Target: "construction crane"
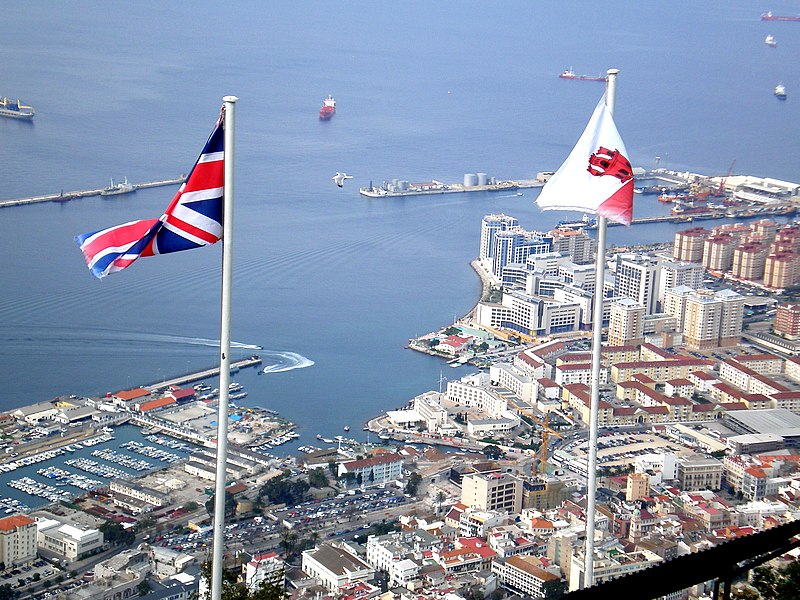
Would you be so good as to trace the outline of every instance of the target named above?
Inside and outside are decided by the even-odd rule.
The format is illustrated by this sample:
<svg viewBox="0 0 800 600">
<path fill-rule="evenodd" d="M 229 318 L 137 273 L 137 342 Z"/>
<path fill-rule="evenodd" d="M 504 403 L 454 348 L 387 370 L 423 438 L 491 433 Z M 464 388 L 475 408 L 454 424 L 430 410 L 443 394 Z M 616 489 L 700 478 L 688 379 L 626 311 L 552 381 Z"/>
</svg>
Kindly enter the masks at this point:
<svg viewBox="0 0 800 600">
<path fill-rule="evenodd" d="M 535 417 L 530 417 L 542 427 L 541 437 L 542 441 L 538 453 L 534 455 L 533 475 L 540 473 L 544 473 L 548 455 L 548 449 L 549 435 L 552 434 L 560 439 L 564 439 L 562 435 L 553 429 L 549 427 L 549 421 L 550 413 L 546 413 L 543 421 Z M 536 463 L 538 457 L 538 467 Z"/>
<path fill-rule="evenodd" d="M 727 180 L 731 175 L 737 159 L 734 159 L 731 164 L 729 169 L 726 174 L 721 180 L 717 191 L 716 196 L 720 197 L 724 195 L 724 187 Z"/>
</svg>

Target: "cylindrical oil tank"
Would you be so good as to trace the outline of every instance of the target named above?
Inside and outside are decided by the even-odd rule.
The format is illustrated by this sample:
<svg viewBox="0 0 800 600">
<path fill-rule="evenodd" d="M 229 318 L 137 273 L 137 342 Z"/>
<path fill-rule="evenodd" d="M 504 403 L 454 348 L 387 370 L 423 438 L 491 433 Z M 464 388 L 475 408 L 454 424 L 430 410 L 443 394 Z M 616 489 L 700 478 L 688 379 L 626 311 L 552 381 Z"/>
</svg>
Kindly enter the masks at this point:
<svg viewBox="0 0 800 600">
<path fill-rule="evenodd" d="M 478 176 L 473 173 L 465 173 L 463 182 L 464 181 L 463 185 L 466 187 L 473 187 L 477 185 L 478 180 Z"/>
<path fill-rule="evenodd" d="M 487 173 L 483 173 L 479 172 L 478 174 L 477 172 L 477 185 L 482 186 L 483 186 L 487 185 L 488 181 L 488 177 Z"/>
</svg>

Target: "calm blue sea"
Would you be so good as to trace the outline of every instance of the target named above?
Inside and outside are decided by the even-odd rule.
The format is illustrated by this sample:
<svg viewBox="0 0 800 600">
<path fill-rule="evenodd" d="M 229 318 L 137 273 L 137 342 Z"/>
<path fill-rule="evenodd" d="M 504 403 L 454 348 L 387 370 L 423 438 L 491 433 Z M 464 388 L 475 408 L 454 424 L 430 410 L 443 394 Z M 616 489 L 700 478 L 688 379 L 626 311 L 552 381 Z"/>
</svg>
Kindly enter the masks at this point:
<svg viewBox="0 0 800 600">
<path fill-rule="evenodd" d="M 437 385 L 443 363 L 403 348 L 409 338 L 437 328 L 472 308 L 481 288 L 468 262 L 478 255 L 481 216 L 501 212 L 516 216 L 527 229 L 546 228 L 572 214 L 540 213 L 533 203 L 536 192 L 372 200 L 359 196 L 357 187 L 389 179 L 462 181 L 464 173 L 481 171 L 502 178 L 528 178 L 558 167 L 577 139 L 603 91 L 603 84 L 558 79 L 566 67 L 588 75 L 619 67 L 616 121 L 636 166 L 660 166 L 723 175 L 736 159 L 735 171 L 799 181 L 800 93 L 800 23 L 764 23 L 758 18 L 765 9 L 790 15 L 800 11 L 795 2 L 738 0 L 656 3 L 622 0 L 606 11 L 584 2 L 441 2 L 167 3 L 146 0 L 112 8 L 99 0 L 55 2 L 14 2 L 0 23 L 1 94 L 21 98 L 38 109 L 34 124 L 0 120 L 0 199 L 104 186 L 111 177 L 136 182 L 174 177 L 190 168 L 215 121 L 222 95 L 239 95 L 237 127 L 234 306 L 233 338 L 246 356 L 258 345 L 274 371 L 263 376 L 249 369 L 234 377 L 250 392 L 245 402 L 272 408 L 298 423 L 304 443 L 318 433 L 333 435 L 349 424 L 355 433 L 367 419 Z M 208 366 L 217 360 L 220 252 L 218 247 L 141 261 L 127 271 L 96 282 L 90 277 L 72 236 L 129 220 L 159 216 L 175 190 L 161 187 L 111 199 L 94 198 L 0 210 L 0 410 L 67 393 L 99 394 Z M 610 228 L 611 244 L 671 240 L 676 226 Z M 316 118 L 321 102 L 330 92 L 337 100 L 337 115 L 327 123 Z M 636 215 L 661 211 L 654 197 L 637 198 Z M 336 170 L 355 176 L 342 190 L 330 181 Z M 786 85 L 789 99 L 780 103 L 771 94 L 778 81 Z M 769 32 L 778 40 L 774 50 L 762 43 Z"/>
</svg>

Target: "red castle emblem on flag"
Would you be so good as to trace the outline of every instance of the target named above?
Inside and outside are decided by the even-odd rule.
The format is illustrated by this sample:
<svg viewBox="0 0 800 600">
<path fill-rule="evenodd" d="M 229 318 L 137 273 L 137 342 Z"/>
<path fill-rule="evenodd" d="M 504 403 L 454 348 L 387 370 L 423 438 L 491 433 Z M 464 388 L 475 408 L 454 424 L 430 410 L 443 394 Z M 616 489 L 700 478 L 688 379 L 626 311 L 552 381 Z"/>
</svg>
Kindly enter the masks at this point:
<svg viewBox="0 0 800 600">
<path fill-rule="evenodd" d="M 595 176 L 600 176 L 609 175 L 617 178 L 624 184 L 631 180 L 633 177 L 631 165 L 628 159 L 617 150 L 613 150 L 600 146 L 596 152 L 589 157 L 589 161 L 588 172 Z"/>
</svg>

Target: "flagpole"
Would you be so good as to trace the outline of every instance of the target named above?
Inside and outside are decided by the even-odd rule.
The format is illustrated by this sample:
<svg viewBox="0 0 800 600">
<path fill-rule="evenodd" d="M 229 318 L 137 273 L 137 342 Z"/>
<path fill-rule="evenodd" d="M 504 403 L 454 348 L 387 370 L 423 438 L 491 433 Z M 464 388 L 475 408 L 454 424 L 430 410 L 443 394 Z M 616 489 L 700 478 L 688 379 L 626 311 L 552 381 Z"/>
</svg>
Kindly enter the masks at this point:
<svg viewBox="0 0 800 600">
<path fill-rule="evenodd" d="M 231 363 L 230 353 L 232 263 L 234 176 L 234 156 L 235 104 L 239 98 L 233 96 L 224 96 L 224 164 L 222 261 L 221 309 L 220 358 L 216 477 L 215 480 L 211 600 L 222 600 L 222 575 L 225 537 L 225 517 L 227 446 L 230 370 Z"/>
<path fill-rule="evenodd" d="M 597 215 L 597 240 L 595 286 L 593 305 L 592 379 L 588 449 L 588 464 L 586 518 L 586 531 L 583 587 L 587 588 L 593 586 L 594 564 L 594 534 L 595 530 L 597 451 L 601 361 L 604 277 L 605 263 L 607 218 Z M 605 103 L 613 117 L 615 101 L 617 69 L 608 69 L 607 74 L 607 82 Z"/>
</svg>

